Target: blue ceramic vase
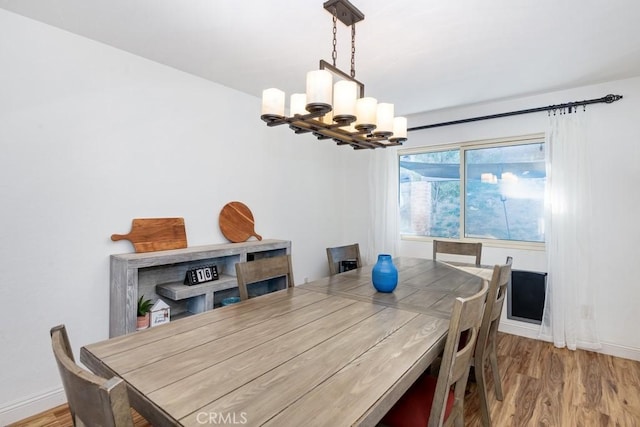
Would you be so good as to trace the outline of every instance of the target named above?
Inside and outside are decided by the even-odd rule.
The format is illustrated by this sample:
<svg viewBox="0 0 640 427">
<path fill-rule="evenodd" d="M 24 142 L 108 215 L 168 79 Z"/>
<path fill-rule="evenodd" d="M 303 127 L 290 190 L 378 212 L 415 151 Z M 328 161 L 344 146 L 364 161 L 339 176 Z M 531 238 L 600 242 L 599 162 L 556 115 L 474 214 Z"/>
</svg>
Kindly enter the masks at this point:
<svg viewBox="0 0 640 427">
<path fill-rule="evenodd" d="M 372 279 L 373 285 L 378 292 L 390 293 L 396 288 L 398 280 L 398 271 L 392 261 L 391 255 L 387 254 L 379 254 L 377 263 L 374 266 L 372 272 Z"/>
</svg>

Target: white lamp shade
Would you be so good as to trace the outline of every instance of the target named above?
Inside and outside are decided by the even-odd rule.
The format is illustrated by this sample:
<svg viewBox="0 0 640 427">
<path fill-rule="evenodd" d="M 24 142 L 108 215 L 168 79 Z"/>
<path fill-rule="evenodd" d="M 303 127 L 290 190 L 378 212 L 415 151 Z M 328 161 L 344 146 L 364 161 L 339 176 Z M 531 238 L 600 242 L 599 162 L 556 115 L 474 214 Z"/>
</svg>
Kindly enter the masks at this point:
<svg viewBox="0 0 640 427">
<path fill-rule="evenodd" d="M 497 182 L 497 176 L 492 173 L 481 173 L 481 182 L 485 183 L 496 184 Z"/>
<path fill-rule="evenodd" d="M 263 90 L 262 101 L 262 115 L 273 115 L 284 116 L 285 104 L 285 94 L 283 91 L 276 88 L 271 88 Z"/>
<path fill-rule="evenodd" d="M 376 119 L 377 109 L 377 99 L 370 97 L 365 97 L 357 99 L 356 104 L 356 125 L 376 125 L 377 121 Z"/>
<path fill-rule="evenodd" d="M 307 103 L 322 103 L 331 105 L 332 101 L 332 76 L 327 70 L 315 70 L 307 73 L 306 86 Z"/>
<path fill-rule="evenodd" d="M 358 88 L 355 81 L 341 80 L 336 82 L 334 86 L 333 98 L 334 104 L 334 115 L 338 116 L 341 115 L 346 115 L 355 116 L 355 108 Z"/>
<path fill-rule="evenodd" d="M 327 124 L 333 124 L 333 111 L 330 111 L 323 116 L 322 116 L 320 120 L 324 123 Z"/>
<path fill-rule="evenodd" d="M 510 183 L 514 183 L 518 181 L 518 176 L 510 172 L 504 172 L 501 174 L 501 178 L 503 182 Z"/>
<path fill-rule="evenodd" d="M 402 116 L 393 118 L 393 138 L 407 138 L 407 121 L 406 117 L 400 117 Z"/>
<path fill-rule="evenodd" d="M 306 98 L 307 100 L 306 94 L 292 94 L 290 98 L 290 116 L 295 116 L 293 115 L 297 114 L 303 115 L 308 113 L 305 108 L 307 103 Z"/>
<path fill-rule="evenodd" d="M 377 106 L 376 128 L 376 132 L 385 132 L 392 133 L 393 131 L 394 109 L 394 105 L 389 103 L 379 103 Z"/>
</svg>

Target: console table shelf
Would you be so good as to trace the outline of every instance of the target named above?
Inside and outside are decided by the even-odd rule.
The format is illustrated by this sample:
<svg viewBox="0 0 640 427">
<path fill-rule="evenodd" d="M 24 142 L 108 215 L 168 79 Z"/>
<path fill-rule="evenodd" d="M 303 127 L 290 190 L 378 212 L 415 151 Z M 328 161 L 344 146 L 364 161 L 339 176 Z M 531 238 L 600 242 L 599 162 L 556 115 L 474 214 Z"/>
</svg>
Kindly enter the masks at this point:
<svg viewBox="0 0 640 427">
<path fill-rule="evenodd" d="M 171 308 L 171 319 L 212 309 L 226 296 L 237 296 L 237 286 L 235 264 L 260 258 L 291 254 L 291 241 L 272 239 L 268 240 L 189 247 L 184 249 L 137 253 L 110 255 L 110 338 L 136 331 L 136 321 L 137 301 L 140 294 L 154 302 L 161 297 Z M 192 286 L 183 285 L 187 269 L 216 264 L 220 278 L 214 281 Z M 272 286 L 266 286 L 264 292 L 271 290 Z"/>
<path fill-rule="evenodd" d="M 236 276 L 222 275 L 218 280 L 190 286 L 186 285 L 182 282 L 174 282 L 162 284 L 158 284 L 156 287 L 156 292 L 158 295 L 166 297 L 172 300 L 177 301 L 213 292 L 237 287 Z"/>
</svg>

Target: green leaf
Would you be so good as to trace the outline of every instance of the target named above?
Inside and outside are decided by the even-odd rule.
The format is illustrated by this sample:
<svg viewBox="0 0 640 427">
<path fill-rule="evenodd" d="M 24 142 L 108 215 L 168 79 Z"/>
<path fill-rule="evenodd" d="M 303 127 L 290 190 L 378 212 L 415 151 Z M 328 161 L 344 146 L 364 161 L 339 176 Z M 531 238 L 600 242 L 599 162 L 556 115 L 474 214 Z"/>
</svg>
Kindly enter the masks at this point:
<svg viewBox="0 0 640 427">
<path fill-rule="evenodd" d="M 153 305 L 152 301 L 149 299 L 144 300 L 144 295 L 141 295 L 138 300 L 137 309 L 137 316 L 144 316 L 151 311 L 151 309 Z"/>
</svg>

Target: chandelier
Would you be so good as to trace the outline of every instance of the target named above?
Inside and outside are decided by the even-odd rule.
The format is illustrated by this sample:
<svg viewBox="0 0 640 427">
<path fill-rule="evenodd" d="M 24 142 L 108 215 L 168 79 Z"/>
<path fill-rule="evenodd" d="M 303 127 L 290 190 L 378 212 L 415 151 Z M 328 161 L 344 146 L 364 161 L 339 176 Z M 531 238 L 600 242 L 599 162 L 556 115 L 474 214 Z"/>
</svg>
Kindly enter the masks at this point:
<svg viewBox="0 0 640 427">
<path fill-rule="evenodd" d="M 364 96 L 364 84 L 355 79 L 355 23 L 364 19 L 364 15 L 347 0 L 329 0 L 324 3 L 324 8 L 333 15 L 333 38 L 332 65 L 321 59 L 318 70 L 308 72 L 306 78 L 306 93 L 291 94 L 288 118 L 285 114 L 285 92 L 272 87 L 263 91 L 261 119 L 270 127 L 286 124 L 297 134 L 311 133 L 320 140 L 331 139 L 339 145 L 348 145 L 356 149 L 372 149 L 389 146 L 400 145 L 407 140 L 407 121 L 405 117 L 394 117 L 394 105 L 389 103 L 378 103 L 376 99 Z M 351 26 L 351 68 L 349 75 L 336 67 L 336 47 L 337 19 L 347 26 Z M 338 80 L 333 83 L 334 75 Z"/>
</svg>

